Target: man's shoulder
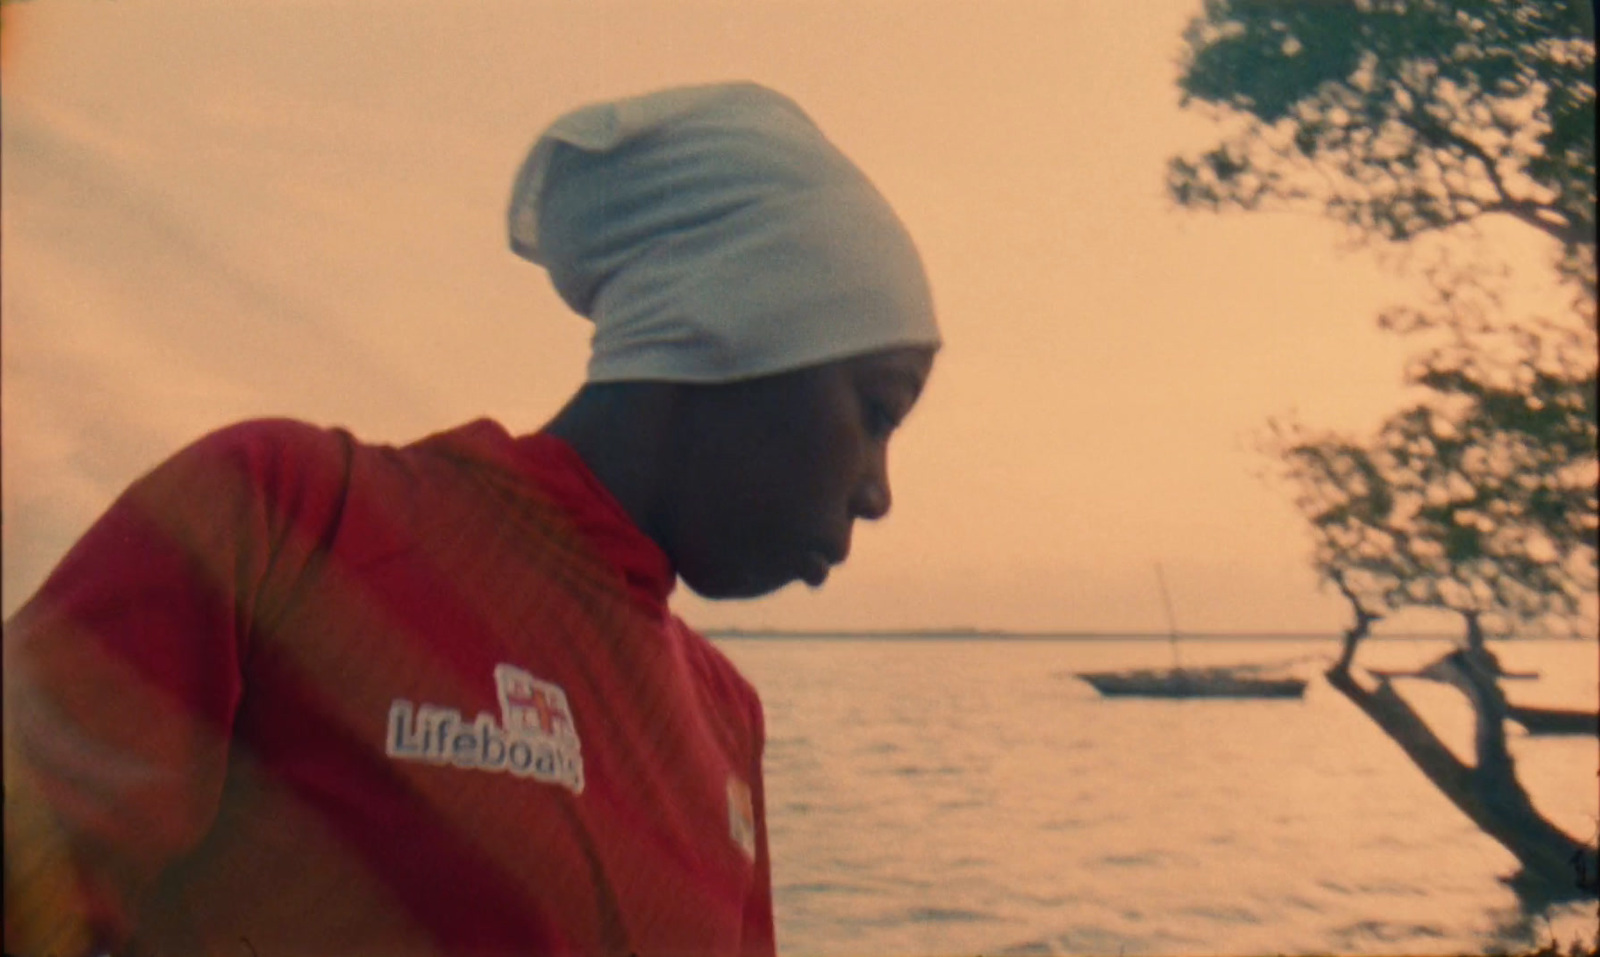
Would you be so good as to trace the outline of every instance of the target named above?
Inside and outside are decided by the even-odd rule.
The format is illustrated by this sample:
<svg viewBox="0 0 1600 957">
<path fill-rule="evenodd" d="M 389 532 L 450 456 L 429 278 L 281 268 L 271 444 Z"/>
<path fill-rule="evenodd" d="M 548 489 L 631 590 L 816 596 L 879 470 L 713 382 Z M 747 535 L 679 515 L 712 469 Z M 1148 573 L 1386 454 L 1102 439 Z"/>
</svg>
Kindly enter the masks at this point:
<svg viewBox="0 0 1600 957">
<path fill-rule="evenodd" d="M 358 443 L 349 432 L 341 428 L 320 426 L 291 418 L 258 418 L 238 422 L 218 428 L 203 435 L 179 452 L 179 456 L 232 460 L 243 458 L 311 457 L 332 454 L 345 454 Z"/>
<path fill-rule="evenodd" d="M 452 457 L 475 459 L 502 459 L 514 457 L 517 453 L 517 438 L 505 427 L 498 422 L 488 418 L 480 418 L 452 427 L 434 432 L 398 448 L 383 446 L 387 450 L 398 453 L 441 454 Z"/>
<path fill-rule="evenodd" d="M 682 632 L 705 681 L 712 692 L 721 700 L 734 702 L 739 708 L 745 711 L 758 723 L 762 720 L 759 693 L 725 653 L 708 639 L 677 616 L 672 615 L 673 626 Z"/>
<path fill-rule="evenodd" d="M 239 421 L 208 432 L 177 453 L 177 457 L 253 463 L 257 465 L 327 461 L 347 462 L 352 458 L 368 454 L 402 456 L 440 452 L 485 455 L 506 454 L 516 440 L 497 422 L 483 418 L 399 444 L 362 438 L 343 426 L 327 426 L 287 417 L 264 417 Z"/>
</svg>

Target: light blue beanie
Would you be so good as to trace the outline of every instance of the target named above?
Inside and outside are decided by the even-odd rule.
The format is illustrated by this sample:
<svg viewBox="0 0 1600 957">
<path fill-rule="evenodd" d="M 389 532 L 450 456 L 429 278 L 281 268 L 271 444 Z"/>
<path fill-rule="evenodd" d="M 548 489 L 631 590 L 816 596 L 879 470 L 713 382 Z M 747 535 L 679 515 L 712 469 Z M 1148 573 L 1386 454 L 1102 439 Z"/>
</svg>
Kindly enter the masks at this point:
<svg viewBox="0 0 1600 957">
<path fill-rule="evenodd" d="M 789 98 L 752 83 L 678 88 L 578 109 L 559 118 L 533 146 L 516 179 L 508 215 L 511 249 L 545 268 L 564 301 L 595 324 L 588 381 L 724 382 L 766 375 L 901 345 L 939 345 L 927 275 L 909 235 L 882 195 Z"/>
</svg>

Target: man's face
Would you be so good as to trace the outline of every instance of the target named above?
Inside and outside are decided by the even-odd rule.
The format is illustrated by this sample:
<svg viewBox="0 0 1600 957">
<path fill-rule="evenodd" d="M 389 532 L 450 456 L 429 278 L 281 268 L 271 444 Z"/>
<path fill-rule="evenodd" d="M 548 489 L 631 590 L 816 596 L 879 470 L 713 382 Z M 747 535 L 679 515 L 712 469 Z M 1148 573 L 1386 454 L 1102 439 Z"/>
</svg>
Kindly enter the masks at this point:
<svg viewBox="0 0 1600 957">
<path fill-rule="evenodd" d="M 801 579 L 815 588 L 848 553 L 854 520 L 882 518 L 891 505 L 887 465 L 888 438 L 913 407 L 932 367 L 932 348 L 901 347 L 733 384 L 686 387 L 680 399 L 672 436 L 671 473 L 652 525 L 686 585 L 709 598 L 755 597 Z"/>
</svg>

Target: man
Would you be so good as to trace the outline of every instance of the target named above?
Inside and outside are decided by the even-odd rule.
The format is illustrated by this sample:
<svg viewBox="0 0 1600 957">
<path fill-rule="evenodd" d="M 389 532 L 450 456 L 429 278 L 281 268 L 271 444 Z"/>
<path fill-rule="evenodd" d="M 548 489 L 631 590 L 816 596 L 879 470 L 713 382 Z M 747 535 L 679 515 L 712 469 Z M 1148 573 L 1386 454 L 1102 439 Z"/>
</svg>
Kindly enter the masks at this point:
<svg viewBox="0 0 1600 957">
<path fill-rule="evenodd" d="M 889 205 L 790 100 L 755 85 L 735 84 L 672 90 L 568 113 L 538 140 L 516 180 L 509 218 L 512 250 L 545 266 L 564 301 L 596 324 L 587 383 L 542 431 L 518 438 L 483 420 L 399 449 L 361 444 L 345 432 L 284 421 L 249 422 L 206 436 L 134 484 L 73 549 L 5 631 L 7 953 L 312 954 L 770 954 L 775 947 L 761 770 L 762 716 L 756 693 L 715 649 L 667 610 L 676 577 L 706 597 L 755 597 L 801 579 L 817 587 L 848 553 L 853 523 L 888 512 L 887 440 L 920 395 L 939 342 L 921 262 Z"/>
</svg>

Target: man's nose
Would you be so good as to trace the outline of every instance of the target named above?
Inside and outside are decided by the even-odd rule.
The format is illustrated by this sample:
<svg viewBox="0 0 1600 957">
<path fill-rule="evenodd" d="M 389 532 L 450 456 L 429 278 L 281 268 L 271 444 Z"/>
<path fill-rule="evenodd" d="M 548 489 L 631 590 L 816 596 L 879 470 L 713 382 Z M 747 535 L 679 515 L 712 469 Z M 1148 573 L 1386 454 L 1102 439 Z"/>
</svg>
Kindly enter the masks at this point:
<svg viewBox="0 0 1600 957">
<path fill-rule="evenodd" d="M 876 520 L 885 516 L 890 510 L 892 499 L 887 469 L 887 449 L 880 446 L 873 455 L 867 471 L 858 485 L 851 506 L 853 515 L 868 520 Z"/>
</svg>

